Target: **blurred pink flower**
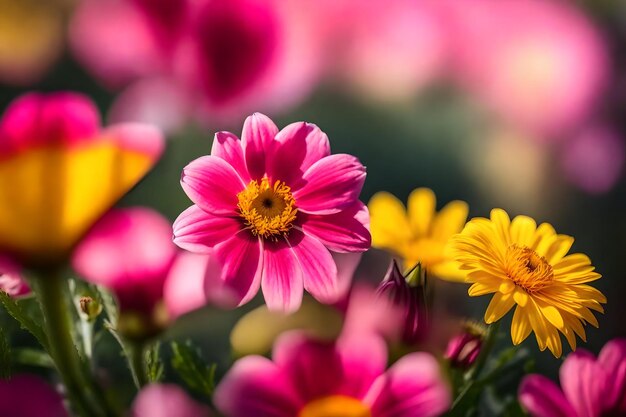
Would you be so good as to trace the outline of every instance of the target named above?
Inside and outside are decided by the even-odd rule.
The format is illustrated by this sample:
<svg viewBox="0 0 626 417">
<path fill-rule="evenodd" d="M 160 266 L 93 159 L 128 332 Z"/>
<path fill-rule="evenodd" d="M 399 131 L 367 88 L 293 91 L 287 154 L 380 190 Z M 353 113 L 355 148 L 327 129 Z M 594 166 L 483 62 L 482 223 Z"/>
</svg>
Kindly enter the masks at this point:
<svg viewBox="0 0 626 417">
<path fill-rule="evenodd" d="M 40 417 L 44 416 L 55 417 L 66 417 L 69 415 L 63 404 L 63 398 L 44 380 L 38 376 L 26 374 L 13 375 L 9 380 L 0 380 L 0 415 L 4 416 L 19 417 Z"/>
<path fill-rule="evenodd" d="M 626 339 L 613 339 L 605 345 L 597 358 L 589 352 L 583 349 L 579 349 L 568 356 L 561 366 L 560 371 L 561 389 L 549 379 L 541 375 L 535 374 L 526 376 L 519 389 L 519 400 L 525 409 L 534 417 L 588 417 L 619 416 L 626 415 Z"/>
<path fill-rule="evenodd" d="M 113 291 L 118 299 L 121 313 L 135 313 L 151 319 L 159 314 L 158 308 L 164 303 L 168 314 L 167 319 L 173 319 L 205 304 L 202 288 L 205 271 L 203 267 L 209 256 L 198 257 L 200 262 L 189 265 L 188 254 L 180 253 L 171 240 L 171 227 L 169 221 L 156 212 L 147 208 L 135 207 L 126 209 L 114 209 L 102 218 L 90 231 L 75 250 L 73 258 L 73 266 L 78 273 L 90 282 L 107 287 Z"/>
<path fill-rule="evenodd" d="M 610 70 L 607 46 L 598 28 L 570 2 L 538 0 L 485 0 L 465 1 L 442 1 L 441 8 L 445 13 L 451 29 L 454 62 L 451 68 L 457 79 L 490 107 L 511 122 L 541 136 L 558 136 L 582 123 L 592 112 L 599 95 L 607 83 Z"/>
<path fill-rule="evenodd" d="M 0 122 L 0 198 L 11 203 L 0 206 L 0 249 L 25 266 L 47 267 L 57 266 L 65 261 L 78 241 L 101 216 L 146 174 L 160 156 L 163 149 L 163 137 L 155 127 L 138 124 L 122 124 L 101 128 L 99 116 L 94 104 L 85 96 L 69 92 L 48 94 L 28 93 L 14 100 L 5 111 Z"/>
<path fill-rule="evenodd" d="M 309 18 L 291 1 L 265 0 L 158 0 L 87 0 L 80 5 L 70 28 L 70 37 L 77 59 L 109 86 L 117 88 L 127 86 L 132 82 L 148 78 L 158 78 L 162 83 L 144 83 L 141 88 L 130 86 L 132 92 L 126 92 L 123 97 L 124 104 L 115 104 L 115 120 L 142 120 L 146 113 L 163 114 L 174 107 L 169 102 L 150 102 L 148 97 L 156 92 L 163 93 L 163 82 L 180 90 L 177 94 L 167 93 L 195 105 L 185 106 L 186 114 L 178 109 L 176 121 L 180 123 L 183 116 L 204 121 L 211 119 L 236 119 L 252 109 L 262 107 L 267 110 L 278 110 L 295 103 L 310 90 L 318 76 L 320 66 L 318 56 L 321 49 Z M 157 111 L 160 103 L 165 110 Z"/>
<path fill-rule="evenodd" d="M 13 297 L 17 297 L 30 294 L 31 290 L 21 273 L 19 266 L 8 258 L 0 255 L 0 291 L 4 291 L 9 295 Z"/>
<path fill-rule="evenodd" d="M 136 397 L 133 403 L 131 417 L 138 417 L 209 417 L 211 414 L 208 407 L 195 401 L 181 388 L 172 384 L 152 384 L 143 388 Z"/>
<path fill-rule="evenodd" d="M 346 10 L 341 10 L 341 21 L 336 23 L 335 39 L 331 39 L 336 48 L 334 60 L 341 79 L 350 81 L 356 92 L 378 100 L 387 101 L 409 99 L 441 75 L 448 56 L 448 44 L 446 26 L 433 2 L 429 1 L 401 0 L 382 1 L 375 0 L 366 2 L 356 1 L 350 2 L 349 19 L 345 19 Z"/>
<path fill-rule="evenodd" d="M 623 171 L 626 151 L 624 141 L 620 134 L 608 126 L 590 126 L 579 132 L 564 144 L 561 153 L 561 165 L 567 177 L 570 181 L 589 193 L 597 194 L 609 191 L 620 178 Z"/>
<path fill-rule="evenodd" d="M 212 249 L 223 268 L 221 279 L 224 285 L 236 291 L 238 305 L 246 303 L 261 289 L 270 310 L 296 311 L 302 302 L 303 287 L 321 302 L 332 303 L 341 297 L 336 266 L 329 250 L 340 252 L 362 252 L 370 247 L 369 220 L 367 208 L 358 198 L 365 179 L 365 169 L 354 156 L 343 154 L 331 155 L 328 137 L 315 125 L 303 122 L 291 124 L 280 131 L 268 117 L 257 113 L 245 119 L 241 141 L 229 132 L 217 132 L 211 154 L 191 162 L 183 171 L 181 182 L 183 189 L 195 204 L 181 214 L 174 224 L 174 243 L 195 253 Z"/>
<path fill-rule="evenodd" d="M 259 356 L 248 356 L 236 362 L 217 387 L 214 398 L 217 408 L 230 417 L 311 417 L 336 415 L 381 417 L 392 415 L 397 417 L 436 416 L 446 411 L 450 404 L 450 392 L 441 374 L 438 363 L 431 355 L 424 353 L 414 353 L 404 356 L 386 371 L 387 351 L 381 338 L 342 338 L 335 342 L 325 342 L 312 340 L 299 333 L 286 333 L 275 343 L 272 360 Z"/>
</svg>

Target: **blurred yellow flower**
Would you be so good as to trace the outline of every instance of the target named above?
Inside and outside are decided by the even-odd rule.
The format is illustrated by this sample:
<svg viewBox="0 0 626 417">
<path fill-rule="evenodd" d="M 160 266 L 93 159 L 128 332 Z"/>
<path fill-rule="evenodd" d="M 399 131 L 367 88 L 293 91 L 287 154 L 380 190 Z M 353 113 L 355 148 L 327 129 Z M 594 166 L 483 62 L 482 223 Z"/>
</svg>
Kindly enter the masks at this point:
<svg viewBox="0 0 626 417">
<path fill-rule="evenodd" d="M 516 216 L 512 221 L 503 209 L 493 209 L 490 219 L 476 218 L 467 223 L 463 231 L 451 240 L 451 251 L 463 270 L 467 271 L 467 281 L 473 283 L 468 291 L 470 297 L 494 293 L 484 317 L 486 324 L 495 323 L 517 304 L 511 324 L 511 339 L 515 345 L 525 340 L 533 330 L 541 351 L 547 348 L 558 358 L 562 355 L 562 347 L 559 331 L 565 336 L 572 349 L 576 348 L 576 335 L 586 341 L 584 326 L 587 322 L 597 327 L 598 323 L 591 310 L 603 312 L 602 303 L 606 303 L 606 297 L 599 291 L 585 283 L 601 278 L 586 255 L 578 253 L 567 255 L 574 241 L 573 237 L 557 234 L 550 224 L 544 223 L 538 226 L 532 218 L 525 216 Z"/>
<path fill-rule="evenodd" d="M 465 276 L 446 251 L 446 246 L 450 238 L 461 231 L 467 218 L 468 210 L 467 203 L 460 201 L 452 201 L 437 213 L 436 208 L 436 199 L 433 191 L 427 188 L 417 188 L 409 196 L 408 211 L 400 200 L 388 192 L 380 192 L 374 195 L 368 205 L 371 221 L 372 246 L 378 248 L 390 251 L 403 260 L 405 269 L 409 269 L 420 261 L 430 274 L 445 279 L 455 281 L 464 281 Z"/>
</svg>

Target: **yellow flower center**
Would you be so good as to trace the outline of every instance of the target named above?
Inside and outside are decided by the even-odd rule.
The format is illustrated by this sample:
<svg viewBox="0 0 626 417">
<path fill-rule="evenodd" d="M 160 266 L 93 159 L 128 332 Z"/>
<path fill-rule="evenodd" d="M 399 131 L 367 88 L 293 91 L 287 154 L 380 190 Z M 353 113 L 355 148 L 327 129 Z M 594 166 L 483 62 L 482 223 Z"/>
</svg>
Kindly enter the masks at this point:
<svg viewBox="0 0 626 417">
<path fill-rule="evenodd" d="M 286 235 L 291 228 L 296 217 L 297 211 L 294 199 L 289 187 L 283 182 L 275 181 L 272 186 L 265 176 L 260 183 L 253 179 L 245 189 L 237 194 L 239 211 L 247 228 L 251 231 L 253 235 L 276 240 L 279 235 Z"/>
<path fill-rule="evenodd" d="M 298 414 L 298 417 L 372 417 L 371 411 L 367 406 L 357 399 L 341 395 L 335 395 L 333 396 L 323 397 L 313 401 L 305 405 Z"/>
<path fill-rule="evenodd" d="M 506 269 L 508 277 L 518 285 L 528 292 L 535 292 L 540 290 L 551 284 L 554 279 L 553 269 L 546 259 L 530 248 L 513 244 L 508 249 L 506 263 Z"/>
</svg>

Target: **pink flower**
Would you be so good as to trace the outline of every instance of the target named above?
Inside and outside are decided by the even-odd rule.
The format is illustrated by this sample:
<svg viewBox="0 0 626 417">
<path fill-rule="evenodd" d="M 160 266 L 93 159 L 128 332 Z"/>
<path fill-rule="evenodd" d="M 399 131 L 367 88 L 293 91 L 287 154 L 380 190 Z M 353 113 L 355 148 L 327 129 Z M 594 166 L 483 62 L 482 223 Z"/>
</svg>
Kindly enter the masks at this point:
<svg viewBox="0 0 626 417">
<path fill-rule="evenodd" d="M 238 305 L 249 302 L 261 287 L 268 307 L 272 310 L 295 311 L 300 305 L 304 288 L 322 303 L 336 302 L 341 295 L 336 266 L 329 250 L 340 252 L 362 252 L 370 247 L 369 218 L 366 206 L 358 199 L 365 177 L 365 169 L 355 157 L 344 154 L 330 155 L 329 139 L 316 125 L 302 122 L 291 124 L 280 131 L 268 117 L 257 113 L 245 119 L 241 141 L 229 132 L 217 132 L 211 154 L 191 162 L 182 172 L 181 186 L 195 204 L 181 214 L 174 224 L 175 243 L 187 250 L 201 252 L 213 249 L 223 268 L 221 279 L 224 285 L 236 291 Z"/>
<path fill-rule="evenodd" d="M 168 384 L 152 384 L 143 388 L 136 397 L 133 403 L 131 417 L 138 417 L 208 417 L 210 414 L 208 407 L 201 404 L 189 397 L 185 391 L 176 385 Z"/>
<path fill-rule="evenodd" d="M 589 117 L 609 77 L 609 59 L 606 43 L 597 27 L 570 2 L 537 0 L 496 0 L 456 1 L 443 1 L 447 12 L 447 20 L 452 29 L 455 62 L 452 68 L 457 79 L 492 109 L 510 122 L 535 134 L 557 136 L 568 132 Z"/>
<path fill-rule="evenodd" d="M 292 105 L 309 92 L 319 75 L 321 43 L 317 41 L 311 20 L 295 4 L 300 2 L 273 0 L 157 0 L 87 0 L 80 4 L 70 27 L 70 38 L 76 58 L 108 85 L 115 88 L 128 87 L 119 104 L 114 105 L 114 120 L 144 120 L 152 114 L 167 114 L 166 127 L 171 129 L 172 121 L 181 123 L 187 119 L 237 119 L 252 109 L 261 106 L 270 111 Z M 186 105 L 178 107 L 168 102 L 155 103 L 152 97 L 156 93 L 169 96 Z M 138 81 L 142 86 L 133 86 Z"/>
<path fill-rule="evenodd" d="M 311 341 L 299 333 L 286 333 L 275 343 L 272 360 L 258 356 L 248 356 L 236 362 L 217 387 L 214 398 L 217 408 L 228 417 L 316 417 L 340 415 L 352 417 L 369 416 L 374 417 L 393 416 L 397 417 L 436 416 L 447 410 L 450 404 L 450 393 L 441 375 L 437 361 L 427 353 L 414 353 L 404 356 L 386 371 L 387 351 L 384 342 L 378 338 L 344 338 L 334 342 Z"/>
<path fill-rule="evenodd" d="M 209 256 L 205 255 L 200 256 L 179 252 L 171 240 L 171 227 L 169 221 L 153 210 L 140 207 L 125 209 L 113 209 L 93 227 L 74 252 L 73 261 L 74 269 L 90 282 L 112 289 L 118 299 L 122 315 L 130 313 L 138 314 L 157 326 L 205 304 L 203 281 Z M 167 317 L 163 317 L 163 303 L 166 310 Z M 190 263 L 190 255 L 195 260 Z"/>
<path fill-rule="evenodd" d="M 17 265 L 8 258 L 0 256 L 0 291 L 4 291 L 9 295 L 13 297 L 18 297 L 30 294 L 31 290 L 26 281 L 22 275 L 18 265 Z"/>
<path fill-rule="evenodd" d="M 63 398 L 45 381 L 38 376 L 26 374 L 12 376 L 9 380 L 0 380 L 0 415 L 4 416 L 19 417 L 39 417 L 43 416 L 56 417 L 67 417 L 68 414 L 63 404 Z"/>
<path fill-rule="evenodd" d="M 621 416 L 626 414 L 626 339 L 622 338 L 609 341 L 601 351 L 598 358 L 583 349 L 579 349 L 567 357 L 560 369 L 561 389 L 552 381 L 541 375 L 529 375 L 522 382 L 519 392 L 519 400 L 532 416 L 539 417 L 588 417 Z"/>
<path fill-rule="evenodd" d="M 13 101 L 4 113 L 0 122 L 0 197 L 11 204 L 0 205 L 0 249 L 27 266 L 48 267 L 65 261 L 78 241 L 101 216 L 147 173 L 159 157 L 163 148 L 163 139 L 159 131 L 149 126 L 137 124 L 119 124 L 102 129 L 96 107 L 87 97 L 69 92 L 46 94 L 28 93 Z"/>
</svg>

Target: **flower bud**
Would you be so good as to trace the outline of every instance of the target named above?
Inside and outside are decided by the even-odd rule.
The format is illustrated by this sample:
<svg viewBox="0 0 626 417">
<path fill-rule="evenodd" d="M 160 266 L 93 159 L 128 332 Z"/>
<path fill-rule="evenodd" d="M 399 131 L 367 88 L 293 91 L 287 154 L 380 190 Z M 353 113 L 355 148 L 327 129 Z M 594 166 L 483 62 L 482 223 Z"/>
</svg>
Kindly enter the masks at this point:
<svg viewBox="0 0 626 417">
<path fill-rule="evenodd" d="M 473 365 L 480 354 L 485 334 L 485 330 L 481 325 L 467 322 L 463 327 L 463 331 L 455 336 L 449 342 L 444 357 L 450 361 L 451 366 L 462 369 L 466 369 Z"/>
<path fill-rule="evenodd" d="M 424 280 L 425 276 L 424 271 L 419 264 L 413 269 L 409 273 L 406 278 L 402 273 L 395 259 L 390 266 L 386 274 L 384 279 L 378 287 L 377 293 L 387 295 L 394 304 L 402 309 L 402 318 L 404 322 L 402 333 L 402 341 L 408 345 L 412 345 L 423 340 L 428 333 L 429 327 L 428 314 L 425 301 Z"/>
<path fill-rule="evenodd" d="M 94 321 L 101 312 L 103 308 L 101 303 L 89 296 L 82 296 L 79 301 L 80 310 L 85 316 L 88 321 Z"/>
</svg>

